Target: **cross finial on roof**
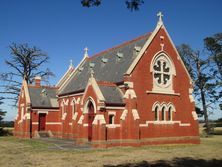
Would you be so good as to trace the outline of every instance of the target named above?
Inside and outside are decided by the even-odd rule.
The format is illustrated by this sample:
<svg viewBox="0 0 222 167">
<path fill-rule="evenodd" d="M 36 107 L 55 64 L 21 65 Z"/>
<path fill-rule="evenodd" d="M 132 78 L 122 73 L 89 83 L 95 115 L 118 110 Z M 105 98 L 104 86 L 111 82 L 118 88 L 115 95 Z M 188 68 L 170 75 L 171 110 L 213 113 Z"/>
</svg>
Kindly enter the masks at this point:
<svg viewBox="0 0 222 167">
<path fill-rule="evenodd" d="M 87 57 L 88 57 L 88 50 L 89 50 L 86 46 L 84 49 L 84 58 Z"/>
<path fill-rule="evenodd" d="M 73 68 L 73 62 L 71 58 L 69 68 Z"/>
<path fill-rule="evenodd" d="M 157 15 L 159 18 L 158 23 L 162 23 L 162 17 L 164 16 L 160 10 L 157 14 Z"/>
</svg>

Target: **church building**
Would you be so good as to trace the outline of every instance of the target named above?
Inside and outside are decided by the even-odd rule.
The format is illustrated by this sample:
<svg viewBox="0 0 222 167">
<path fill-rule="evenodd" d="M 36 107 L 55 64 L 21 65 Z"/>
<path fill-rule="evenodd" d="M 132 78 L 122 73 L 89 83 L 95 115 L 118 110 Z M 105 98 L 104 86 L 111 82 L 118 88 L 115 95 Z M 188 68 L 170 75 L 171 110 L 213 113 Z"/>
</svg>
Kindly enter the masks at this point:
<svg viewBox="0 0 222 167">
<path fill-rule="evenodd" d="M 93 56 L 88 56 L 88 51 L 86 47 L 83 59 L 75 69 L 71 65 L 68 70 L 55 87 L 50 87 L 42 86 L 40 82 L 40 78 L 36 78 L 35 85 L 28 85 L 24 80 L 19 99 L 18 115 L 15 121 L 15 136 L 28 138 L 37 137 L 41 137 L 41 133 L 47 133 L 49 137 L 72 139 L 78 144 L 89 144 L 93 147 L 134 146 L 148 145 L 150 144 L 189 143 L 198 144 L 200 141 L 199 136 L 197 115 L 195 111 L 195 106 L 194 99 L 192 95 L 193 90 L 192 81 L 184 64 L 162 21 L 162 14 L 158 13 L 159 20 L 153 32 L 144 35 L 104 51 Z"/>
</svg>

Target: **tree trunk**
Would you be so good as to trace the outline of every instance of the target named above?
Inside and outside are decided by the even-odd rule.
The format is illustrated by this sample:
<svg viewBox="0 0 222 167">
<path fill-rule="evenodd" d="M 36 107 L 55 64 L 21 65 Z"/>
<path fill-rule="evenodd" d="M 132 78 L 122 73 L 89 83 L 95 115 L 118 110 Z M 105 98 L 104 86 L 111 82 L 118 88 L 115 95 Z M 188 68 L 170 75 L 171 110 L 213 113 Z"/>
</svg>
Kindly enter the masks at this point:
<svg viewBox="0 0 222 167">
<path fill-rule="evenodd" d="M 201 97 L 203 110 L 204 114 L 204 118 L 206 127 L 206 132 L 208 136 L 210 133 L 210 129 L 208 117 L 207 108 L 205 98 L 205 93 L 201 88 Z"/>
<path fill-rule="evenodd" d="M 201 63 L 199 57 L 196 57 L 196 64 L 198 75 L 199 88 L 201 93 L 201 98 L 204 115 L 204 117 L 206 128 L 206 132 L 208 136 L 210 132 L 210 130 L 208 116 L 206 102 L 204 88 L 205 83 L 204 83 L 205 81 L 203 79 L 203 75 L 201 71 Z M 196 54 L 199 55 L 199 54 L 200 53 Z"/>
</svg>

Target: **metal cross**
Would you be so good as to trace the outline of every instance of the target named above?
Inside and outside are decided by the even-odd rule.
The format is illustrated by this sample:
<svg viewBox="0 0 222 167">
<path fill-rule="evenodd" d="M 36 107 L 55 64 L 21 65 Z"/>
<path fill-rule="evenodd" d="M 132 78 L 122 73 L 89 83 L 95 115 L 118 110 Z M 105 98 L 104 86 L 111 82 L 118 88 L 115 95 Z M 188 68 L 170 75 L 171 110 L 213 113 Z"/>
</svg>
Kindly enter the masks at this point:
<svg viewBox="0 0 222 167">
<path fill-rule="evenodd" d="M 86 48 L 88 47 L 84 48 L 84 57 L 88 57 L 88 48 Z"/>
<path fill-rule="evenodd" d="M 162 17 L 164 16 L 161 11 L 157 13 L 157 15 L 159 18 L 159 22 L 162 22 Z"/>
</svg>

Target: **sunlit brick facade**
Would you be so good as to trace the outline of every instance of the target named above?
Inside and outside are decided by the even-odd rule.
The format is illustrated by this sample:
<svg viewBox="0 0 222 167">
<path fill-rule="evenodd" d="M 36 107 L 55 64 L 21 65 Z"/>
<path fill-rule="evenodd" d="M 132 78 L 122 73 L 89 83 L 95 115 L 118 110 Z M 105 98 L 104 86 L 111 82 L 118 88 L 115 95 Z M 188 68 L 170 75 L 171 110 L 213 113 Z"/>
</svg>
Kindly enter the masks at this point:
<svg viewBox="0 0 222 167">
<path fill-rule="evenodd" d="M 40 115 L 45 113 L 43 130 L 49 132 L 51 137 L 55 137 L 72 139 L 79 144 L 89 143 L 94 147 L 131 146 L 138 146 L 152 144 L 183 143 L 190 143 L 199 144 L 199 139 L 198 124 L 194 101 L 192 94 L 192 81 L 165 27 L 160 18 L 153 32 L 127 42 L 91 57 L 88 57 L 87 48 L 83 59 L 75 69 L 71 67 L 58 83 L 57 87 L 53 88 L 56 92 L 57 104 L 50 104 L 50 108 L 32 108 L 32 100 L 27 102 L 27 97 L 22 92 L 30 92 L 28 86 L 24 82 L 19 101 L 18 114 L 15 124 L 15 132 L 16 136 L 25 137 L 34 137 L 41 129 L 41 120 Z"/>
</svg>

